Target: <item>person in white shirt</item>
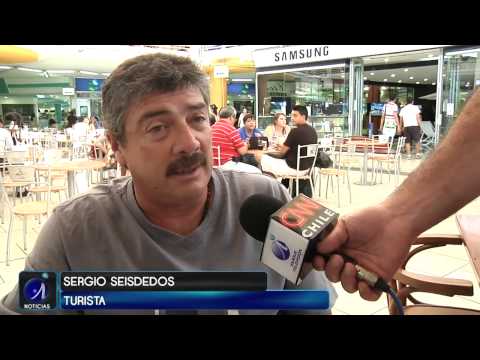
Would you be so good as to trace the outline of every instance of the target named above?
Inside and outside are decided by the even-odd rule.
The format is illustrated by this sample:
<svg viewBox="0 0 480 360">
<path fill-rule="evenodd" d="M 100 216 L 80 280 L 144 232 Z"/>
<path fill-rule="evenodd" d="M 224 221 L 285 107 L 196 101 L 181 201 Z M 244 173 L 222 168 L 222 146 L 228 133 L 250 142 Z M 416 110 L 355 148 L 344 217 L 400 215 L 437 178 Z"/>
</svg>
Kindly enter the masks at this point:
<svg viewBox="0 0 480 360">
<path fill-rule="evenodd" d="M 416 158 L 419 159 L 421 158 L 421 145 L 420 141 L 421 135 L 421 129 L 420 125 L 421 117 L 419 107 L 413 104 L 413 99 L 408 97 L 407 101 L 407 105 L 400 110 L 400 119 L 406 139 L 405 140 L 407 156 L 408 159 L 411 159 L 411 150 L 412 140 L 416 145 Z"/>
<path fill-rule="evenodd" d="M 398 107 L 395 102 L 395 96 L 390 96 L 389 101 L 385 104 L 381 120 L 380 129 L 383 135 L 386 135 L 390 137 L 394 137 L 397 133 L 400 127 L 398 116 Z"/>
<path fill-rule="evenodd" d="M 4 124 L 2 119 L 0 117 L 0 154 L 2 154 L 6 151 L 11 150 L 13 146 L 13 142 L 12 137 L 10 131 L 4 128 Z"/>
</svg>

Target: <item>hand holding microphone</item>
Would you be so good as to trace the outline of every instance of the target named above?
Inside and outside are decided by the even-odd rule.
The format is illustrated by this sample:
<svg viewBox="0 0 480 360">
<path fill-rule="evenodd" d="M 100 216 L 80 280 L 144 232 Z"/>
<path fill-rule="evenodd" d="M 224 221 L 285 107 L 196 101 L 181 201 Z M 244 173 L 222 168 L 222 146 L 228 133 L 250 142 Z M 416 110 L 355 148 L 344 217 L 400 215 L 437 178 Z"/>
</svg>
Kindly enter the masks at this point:
<svg viewBox="0 0 480 360">
<path fill-rule="evenodd" d="M 342 281 L 343 288 L 352 293 L 358 289 L 365 300 L 376 300 L 380 295 L 379 291 L 390 291 L 383 278 L 389 281 L 403 260 L 394 250 L 395 245 L 384 240 L 389 235 L 380 224 L 384 221 L 392 223 L 394 219 L 388 219 L 389 213 L 381 209 L 371 209 L 356 216 L 349 216 L 339 219 L 337 224 L 338 215 L 329 209 L 302 195 L 285 204 L 277 199 L 257 193 L 246 200 L 240 211 L 240 222 L 246 232 L 259 241 L 264 242 L 261 259 L 264 264 L 275 270 L 292 282 L 299 285 L 301 270 L 298 263 L 311 262 L 315 270 L 325 270 L 328 278 L 334 282 Z"/>
</svg>

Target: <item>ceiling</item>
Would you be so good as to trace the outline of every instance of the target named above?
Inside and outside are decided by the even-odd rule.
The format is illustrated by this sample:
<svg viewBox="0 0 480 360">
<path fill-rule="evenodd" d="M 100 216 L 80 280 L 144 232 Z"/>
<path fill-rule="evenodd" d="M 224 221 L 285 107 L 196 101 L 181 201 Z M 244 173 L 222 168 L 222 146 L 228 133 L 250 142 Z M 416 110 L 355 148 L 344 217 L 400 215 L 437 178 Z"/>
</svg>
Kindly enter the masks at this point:
<svg viewBox="0 0 480 360">
<path fill-rule="evenodd" d="M 18 63 L 10 63 L 6 65 L 45 70 L 63 70 L 88 71 L 98 73 L 108 73 L 114 70 L 119 64 L 128 59 L 139 55 L 160 52 L 169 53 L 173 53 L 181 55 L 189 55 L 190 48 L 185 45 L 136 45 L 132 46 L 128 45 L 22 45 L 21 48 L 32 50 L 38 53 L 38 61 Z M 17 75 L 17 70 L 12 72 Z M 24 73 L 23 71 L 19 71 L 18 73 Z M 26 73 L 30 75 L 34 73 Z"/>
</svg>

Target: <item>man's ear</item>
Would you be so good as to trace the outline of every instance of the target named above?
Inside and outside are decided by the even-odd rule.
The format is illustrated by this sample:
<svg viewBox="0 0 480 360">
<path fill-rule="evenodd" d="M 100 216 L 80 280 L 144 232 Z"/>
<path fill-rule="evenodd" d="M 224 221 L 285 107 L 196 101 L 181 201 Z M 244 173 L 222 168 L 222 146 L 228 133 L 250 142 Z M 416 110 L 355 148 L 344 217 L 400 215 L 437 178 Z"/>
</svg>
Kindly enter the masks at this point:
<svg viewBox="0 0 480 360">
<path fill-rule="evenodd" d="M 110 143 L 116 159 L 119 163 L 121 166 L 126 167 L 126 160 L 123 153 L 124 153 L 124 148 L 119 142 L 111 133 L 107 133 L 107 138 Z"/>
</svg>

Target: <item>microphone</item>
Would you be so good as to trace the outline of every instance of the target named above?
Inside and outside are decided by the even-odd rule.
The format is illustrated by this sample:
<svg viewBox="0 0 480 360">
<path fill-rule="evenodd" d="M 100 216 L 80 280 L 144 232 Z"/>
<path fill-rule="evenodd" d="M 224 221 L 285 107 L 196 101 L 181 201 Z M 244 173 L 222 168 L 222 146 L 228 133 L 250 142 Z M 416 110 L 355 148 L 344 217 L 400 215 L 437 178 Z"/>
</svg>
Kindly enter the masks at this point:
<svg viewBox="0 0 480 360">
<path fill-rule="evenodd" d="M 311 262 L 316 254 L 316 246 L 318 242 L 323 240 L 334 228 L 338 219 L 338 214 L 306 196 L 301 194 L 287 204 L 273 197 L 261 194 L 254 194 L 245 200 L 240 209 L 240 223 L 244 230 L 251 236 L 264 244 L 262 249 L 261 262 L 271 268 L 291 282 L 298 286 L 301 282 L 300 274 L 303 262 Z M 366 281 L 370 286 L 383 291 L 387 291 L 388 285 L 375 274 L 368 271 L 355 263 L 358 279 Z M 348 261 L 354 263 L 354 259 L 341 254 Z M 329 254 L 321 254 L 324 258 L 329 259 Z"/>
</svg>

